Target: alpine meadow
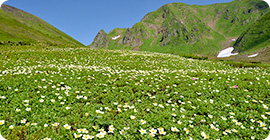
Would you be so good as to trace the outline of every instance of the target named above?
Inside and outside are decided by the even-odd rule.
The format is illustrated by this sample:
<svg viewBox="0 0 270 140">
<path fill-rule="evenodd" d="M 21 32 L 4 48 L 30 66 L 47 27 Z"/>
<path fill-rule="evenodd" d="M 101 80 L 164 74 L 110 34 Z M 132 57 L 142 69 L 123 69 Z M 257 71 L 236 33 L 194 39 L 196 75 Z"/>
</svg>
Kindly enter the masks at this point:
<svg viewBox="0 0 270 140">
<path fill-rule="evenodd" d="M 39 18 L 35 16 L 11 6 L 3 5 L 0 10 L 0 133 L 6 140 L 87 140 L 91 139 L 124 140 L 158 139 L 163 140 L 195 140 L 199 139 L 228 140 L 263 140 L 269 136 L 270 128 L 270 19 L 269 6 L 265 2 L 258 0 L 236 0 L 231 2 L 208 5 L 190 5 L 182 3 L 175 3 L 167 4 L 155 11 L 148 14 L 131 28 L 115 29 L 108 33 L 101 29 L 90 46 L 86 46 Z M 220 51 L 232 46 L 234 56 L 218 58 Z"/>
</svg>

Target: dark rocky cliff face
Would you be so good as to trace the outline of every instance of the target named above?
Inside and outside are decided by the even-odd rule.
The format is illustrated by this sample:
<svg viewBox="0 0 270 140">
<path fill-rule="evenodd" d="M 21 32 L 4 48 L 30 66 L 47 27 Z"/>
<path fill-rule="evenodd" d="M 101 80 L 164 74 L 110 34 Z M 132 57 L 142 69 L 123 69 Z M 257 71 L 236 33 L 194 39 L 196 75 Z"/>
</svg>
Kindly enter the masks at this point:
<svg viewBox="0 0 270 140">
<path fill-rule="evenodd" d="M 107 47 L 108 43 L 108 38 L 106 32 L 104 30 L 100 30 L 96 36 L 92 44 L 92 47 L 97 47 L 95 48 L 102 47 Z"/>
</svg>

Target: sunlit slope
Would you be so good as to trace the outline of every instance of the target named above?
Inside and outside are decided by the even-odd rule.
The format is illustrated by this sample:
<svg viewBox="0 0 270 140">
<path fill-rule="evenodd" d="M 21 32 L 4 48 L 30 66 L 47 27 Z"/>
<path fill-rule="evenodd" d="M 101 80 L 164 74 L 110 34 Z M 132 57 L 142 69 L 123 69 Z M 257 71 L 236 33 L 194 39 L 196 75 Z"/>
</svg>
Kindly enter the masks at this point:
<svg viewBox="0 0 270 140">
<path fill-rule="evenodd" d="M 224 3 L 201 6 L 202 5 L 189 5 L 182 3 L 174 3 L 165 5 L 153 12 L 148 13 L 140 22 L 135 24 L 132 28 L 124 29 L 115 29 L 107 34 L 101 30 L 90 46 L 95 47 L 105 47 L 109 49 L 121 49 L 140 50 L 178 54 L 216 55 L 222 49 L 231 45 L 232 39 L 236 39 L 248 28 L 252 25 L 263 15 L 268 11 L 268 5 L 264 2 L 260 0 L 238 0 L 228 3 Z M 112 38 L 121 34 L 121 37 L 115 40 Z"/>
<path fill-rule="evenodd" d="M 258 21 L 253 24 L 239 37 L 234 45 L 237 52 L 242 52 L 250 50 L 258 50 L 264 48 L 270 47 L 270 12 L 268 12 L 263 16 L 258 20 Z"/>
<path fill-rule="evenodd" d="M 39 42 L 43 42 L 57 44 L 65 44 L 78 46 L 82 46 L 82 44 L 77 41 L 51 25 L 39 18 L 35 16 L 23 11 L 13 7 L 6 5 L 2 5 L 1 9 L 0 10 L 0 42 L 3 44 L 11 43 L 22 44 L 29 44 Z"/>
</svg>

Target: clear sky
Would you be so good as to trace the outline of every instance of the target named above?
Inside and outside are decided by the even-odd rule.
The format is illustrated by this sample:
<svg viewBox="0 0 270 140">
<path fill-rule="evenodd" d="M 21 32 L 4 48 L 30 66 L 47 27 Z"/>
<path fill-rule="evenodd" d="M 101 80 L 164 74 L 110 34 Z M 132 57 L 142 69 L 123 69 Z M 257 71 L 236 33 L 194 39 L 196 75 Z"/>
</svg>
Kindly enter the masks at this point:
<svg viewBox="0 0 270 140">
<path fill-rule="evenodd" d="M 138 22 L 148 13 L 156 10 L 165 4 L 169 3 L 178 2 L 182 2 L 188 4 L 206 5 L 216 3 L 221 3 L 230 2 L 234 0 L 9 0 L 3 4 L 10 5 L 30 13 L 44 20 L 82 43 L 86 45 L 91 44 L 94 38 L 100 29 L 104 29 L 107 33 L 116 28 L 131 28 L 134 24 Z"/>
</svg>

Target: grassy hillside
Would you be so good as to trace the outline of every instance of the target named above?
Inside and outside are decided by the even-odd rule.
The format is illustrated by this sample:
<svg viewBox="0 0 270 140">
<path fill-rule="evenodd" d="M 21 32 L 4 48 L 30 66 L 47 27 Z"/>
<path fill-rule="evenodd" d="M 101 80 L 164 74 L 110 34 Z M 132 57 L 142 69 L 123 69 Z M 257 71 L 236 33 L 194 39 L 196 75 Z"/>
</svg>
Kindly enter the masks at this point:
<svg viewBox="0 0 270 140">
<path fill-rule="evenodd" d="M 77 46 L 83 46 L 83 45 L 74 39 L 47 23 L 41 19 L 37 17 L 16 8 L 6 5 L 2 5 L 1 9 L 0 10 L 0 44 L 28 44 L 40 42 L 38 43 L 60 44 L 67 44 Z"/>
<path fill-rule="evenodd" d="M 118 34 L 112 31 L 105 36 L 107 41 L 105 45 L 97 43 L 97 37 L 95 40 L 90 46 L 95 47 L 105 47 L 109 49 L 121 49 L 138 50 L 169 53 L 174 54 L 193 54 L 213 56 L 217 54 L 222 48 L 230 46 L 232 42 L 232 39 L 237 39 L 243 32 L 257 21 L 264 13 L 268 11 L 268 5 L 260 0 L 237 0 L 229 3 L 215 4 L 203 6 L 193 5 L 189 5 L 182 3 L 174 3 L 165 5 L 153 12 L 147 14 L 140 22 L 136 24 L 130 29 L 126 29 L 118 30 Z M 118 40 L 112 40 L 113 36 L 122 35 Z"/>
<path fill-rule="evenodd" d="M 222 62 L 192 60 L 173 55 L 137 51 L 119 51 L 83 48 L 69 48 L 26 46 L 16 46 L 11 49 L 5 46 L 0 46 L 0 133 L 9 140 L 30 139 L 42 139 L 49 138 L 57 140 L 86 139 L 92 137 L 96 140 L 100 138 L 111 140 L 134 139 L 165 139 L 169 140 L 182 139 L 222 139 L 226 140 L 251 139 L 264 139 L 269 135 L 270 127 L 269 117 L 270 113 L 269 91 L 270 87 L 270 68 L 238 68 Z"/>
<path fill-rule="evenodd" d="M 242 52 L 248 51 L 249 50 L 254 51 L 259 50 L 263 48 L 270 47 L 270 12 L 268 12 L 263 16 L 256 22 L 250 26 L 247 30 L 243 32 L 243 34 L 239 37 L 234 45 L 235 47 L 235 51 Z"/>
</svg>

